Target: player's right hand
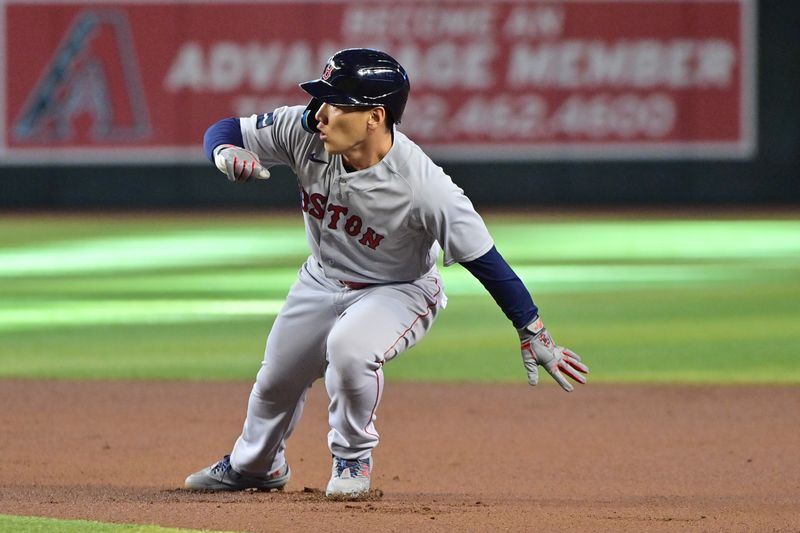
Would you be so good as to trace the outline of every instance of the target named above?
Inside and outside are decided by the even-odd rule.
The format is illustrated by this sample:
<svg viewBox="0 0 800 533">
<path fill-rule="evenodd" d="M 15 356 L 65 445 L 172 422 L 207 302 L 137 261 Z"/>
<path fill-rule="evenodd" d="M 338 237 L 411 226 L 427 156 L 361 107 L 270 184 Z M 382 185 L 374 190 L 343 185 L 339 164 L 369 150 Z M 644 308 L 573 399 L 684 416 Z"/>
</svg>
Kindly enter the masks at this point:
<svg viewBox="0 0 800 533">
<path fill-rule="evenodd" d="M 216 167 L 227 176 L 229 181 L 251 181 L 256 178 L 259 179 L 268 179 L 270 176 L 270 172 L 261 165 L 259 157 L 252 152 L 241 147 L 229 144 L 224 144 L 216 147 L 214 151 L 214 158 Z"/>
<path fill-rule="evenodd" d="M 565 379 L 564 374 L 581 384 L 586 384 L 586 378 L 582 375 L 589 372 L 588 367 L 581 362 L 581 358 L 569 349 L 556 345 L 538 315 L 531 324 L 518 330 L 521 346 L 522 359 L 528 375 L 528 381 L 530 385 L 538 385 L 538 367 L 542 366 L 566 392 L 574 390 L 572 384 Z"/>
</svg>

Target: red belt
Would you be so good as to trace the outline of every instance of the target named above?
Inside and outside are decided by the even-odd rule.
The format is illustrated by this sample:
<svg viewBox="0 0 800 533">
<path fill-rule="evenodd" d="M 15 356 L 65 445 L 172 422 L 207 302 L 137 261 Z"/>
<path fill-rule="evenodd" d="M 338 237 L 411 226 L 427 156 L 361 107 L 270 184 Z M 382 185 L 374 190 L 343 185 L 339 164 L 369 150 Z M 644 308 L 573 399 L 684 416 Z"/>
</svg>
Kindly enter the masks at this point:
<svg viewBox="0 0 800 533">
<path fill-rule="evenodd" d="M 339 283 L 345 287 L 352 290 L 359 290 L 373 286 L 376 284 L 368 283 L 355 282 L 349 281 L 339 280 Z"/>
</svg>

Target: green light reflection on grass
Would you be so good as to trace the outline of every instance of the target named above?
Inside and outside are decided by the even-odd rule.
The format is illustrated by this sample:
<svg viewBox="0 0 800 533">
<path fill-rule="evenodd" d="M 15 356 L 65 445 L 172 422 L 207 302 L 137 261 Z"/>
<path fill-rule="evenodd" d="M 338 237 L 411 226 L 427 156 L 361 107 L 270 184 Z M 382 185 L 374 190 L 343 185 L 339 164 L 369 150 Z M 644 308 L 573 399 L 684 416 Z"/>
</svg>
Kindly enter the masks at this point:
<svg viewBox="0 0 800 533">
<path fill-rule="evenodd" d="M 10 302 L 14 308 L 0 309 L 0 332 L 16 331 L 69 326 L 89 326 L 123 324 L 156 324 L 194 322 L 209 320 L 239 319 L 245 316 L 275 316 L 283 304 L 283 300 L 117 300 L 95 301 L 55 300 L 43 302 Z"/>
<path fill-rule="evenodd" d="M 551 262 L 577 260 L 727 259 L 769 257 L 800 257 L 800 221 L 782 220 L 742 221 L 675 221 L 557 222 L 506 223 L 489 225 L 498 247 L 511 264 L 523 261 Z M 309 250 L 300 228 L 269 227 L 220 230 L 201 228 L 196 231 L 166 231 L 147 236 L 102 237 L 0 249 L 0 276 L 72 274 L 95 272 L 133 271 L 157 268 L 230 264 L 243 261 L 306 256 Z"/>
<path fill-rule="evenodd" d="M 149 237 L 127 236 L 112 238 L 94 238 L 0 249 L 0 277 L 69 274 L 110 271 L 128 271 L 190 265 L 209 265 L 228 264 L 243 260 L 264 259 L 307 254 L 307 246 L 302 231 L 282 229 L 258 230 L 245 229 L 232 231 L 161 232 Z"/>
<path fill-rule="evenodd" d="M 515 267 L 515 271 L 533 294 L 599 291 L 610 289 L 654 288 L 672 285 L 704 284 L 715 282 L 757 280 L 764 275 L 762 270 L 740 265 L 731 266 L 725 265 L 586 265 L 564 264 L 562 265 L 532 266 L 528 265 Z M 451 294 L 482 294 L 484 290 L 480 283 L 464 269 L 445 269 L 443 274 L 446 293 Z M 798 277 L 797 265 L 789 264 L 784 268 L 772 268 L 769 275 L 774 279 Z"/>
<path fill-rule="evenodd" d="M 501 224 L 491 229 L 499 250 L 509 260 L 531 259 L 545 261 L 570 259 L 581 260 L 620 259 L 720 259 L 762 257 L 800 257 L 800 220 L 678 221 L 638 221 L 602 221 L 566 223 L 541 222 Z"/>
</svg>

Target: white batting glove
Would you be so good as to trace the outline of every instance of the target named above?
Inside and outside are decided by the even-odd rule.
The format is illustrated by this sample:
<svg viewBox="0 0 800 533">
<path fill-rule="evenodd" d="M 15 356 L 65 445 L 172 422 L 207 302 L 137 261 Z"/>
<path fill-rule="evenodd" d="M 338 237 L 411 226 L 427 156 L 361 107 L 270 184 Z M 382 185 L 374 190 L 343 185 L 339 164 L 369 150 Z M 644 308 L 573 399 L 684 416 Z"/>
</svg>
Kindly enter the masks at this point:
<svg viewBox="0 0 800 533">
<path fill-rule="evenodd" d="M 543 324 L 541 319 L 537 316 L 532 323 L 524 328 L 517 330 L 520 338 L 523 363 L 527 372 L 529 384 L 533 386 L 538 385 L 538 367 L 542 366 L 566 392 L 573 391 L 573 385 L 567 381 L 563 374 L 565 374 L 578 383 L 585 384 L 587 379 L 582 375 L 589 372 L 588 367 L 581 362 L 581 358 L 572 351 L 561 346 L 557 346 Z"/>
<path fill-rule="evenodd" d="M 268 179 L 270 176 L 270 172 L 261 165 L 259 157 L 252 152 L 241 147 L 229 144 L 218 145 L 214 150 L 214 159 L 216 167 L 227 176 L 229 181 L 251 181 L 255 178 L 260 179 Z"/>
</svg>

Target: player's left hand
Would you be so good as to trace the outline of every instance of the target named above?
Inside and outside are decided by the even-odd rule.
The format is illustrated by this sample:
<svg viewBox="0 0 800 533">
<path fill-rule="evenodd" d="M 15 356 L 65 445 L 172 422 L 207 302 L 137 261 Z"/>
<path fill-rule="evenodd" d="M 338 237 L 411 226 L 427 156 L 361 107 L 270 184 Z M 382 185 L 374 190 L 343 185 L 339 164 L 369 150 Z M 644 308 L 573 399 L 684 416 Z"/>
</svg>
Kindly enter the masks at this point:
<svg viewBox="0 0 800 533">
<path fill-rule="evenodd" d="M 214 162 L 218 169 L 227 176 L 229 181 L 251 181 L 255 178 L 260 179 L 266 179 L 270 177 L 269 171 L 262 166 L 258 156 L 252 152 L 241 147 L 229 144 L 224 144 L 215 148 L 214 153 Z"/>
<path fill-rule="evenodd" d="M 523 363 L 527 372 L 529 384 L 533 386 L 538 385 L 538 367 L 542 366 L 566 392 L 573 391 L 573 385 L 564 377 L 564 373 L 578 383 L 585 384 L 587 379 L 582 375 L 589 372 L 588 367 L 582 363 L 579 356 L 567 348 L 556 345 L 549 333 L 543 324 L 541 319 L 537 316 L 532 323 L 525 327 L 517 330 L 520 338 Z"/>
</svg>

